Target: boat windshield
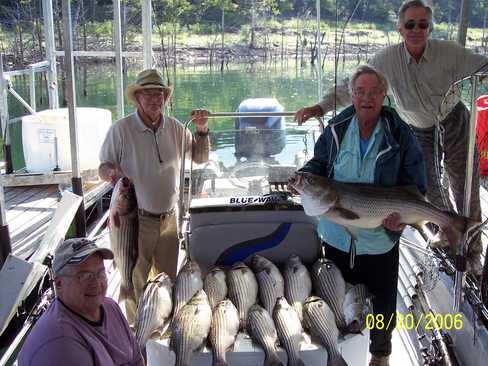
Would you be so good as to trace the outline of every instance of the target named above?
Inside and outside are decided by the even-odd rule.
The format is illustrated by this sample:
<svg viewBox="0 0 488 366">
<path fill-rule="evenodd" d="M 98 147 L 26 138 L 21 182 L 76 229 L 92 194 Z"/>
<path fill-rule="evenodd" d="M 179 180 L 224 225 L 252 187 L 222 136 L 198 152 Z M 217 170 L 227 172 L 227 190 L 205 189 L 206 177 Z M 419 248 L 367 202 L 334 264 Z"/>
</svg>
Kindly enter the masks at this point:
<svg viewBox="0 0 488 366">
<path fill-rule="evenodd" d="M 201 164 L 191 164 L 191 193 L 192 207 L 196 201 L 203 205 L 208 199 L 250 196 L 264 196 L 277 191 L 284 191 L 289 177 L 307 161 L 313 156 L 314 144 L 320 133 L 318 126 L 315 122 L 299 127 L 292 122 L 282 129 L 265 129 L 249 128 L 211 132 L 211 149 L 208 162 Z"/>
</svg>

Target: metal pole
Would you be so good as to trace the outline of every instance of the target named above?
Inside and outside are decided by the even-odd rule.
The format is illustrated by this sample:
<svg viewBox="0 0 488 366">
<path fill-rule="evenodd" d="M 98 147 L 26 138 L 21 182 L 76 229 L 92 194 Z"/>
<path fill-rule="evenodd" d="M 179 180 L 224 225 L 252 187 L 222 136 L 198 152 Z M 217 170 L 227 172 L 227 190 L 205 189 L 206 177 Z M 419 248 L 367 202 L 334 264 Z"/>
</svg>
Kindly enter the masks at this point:
<svg viewBox="0 0 488 366">
<path fill-rule="evenodd" d="M 143 42 L 144 69 L 148 69 L 152 68 L 152 20 L 151 15 L 152 17 L 152 11 L 151 0 L 144 0 L 142 4 L 142 20 Z"/>
<path fill-rule="evenodd" d="M 3 186 L 0 182 L 0 270 L 2 267 L 4 262 L 7 257 L 11 252 L 11 240 L 8 226 L 6 216 L 6 207 Z"/>
<path fill-rule="evenodd" d="M 76 111 L 76 97 L 75 84 L 72 42 L 71 7 L 71 0 L 63 0 L 62 5 L 64 33 L 65 61 L 64 64 L 66 68 L 66 97 L 68 104 L 70 132 L 71 157 L 72 173 L 72 188 L 74 193 L 83 197 L 83 191 L 81 173 L 79 161 L 79 150 Z M 86 219 L 85 214 L 84 201 L 82 200 L 75 217 L 76 229 L 76 236 L 81 237 L 86 235 Z"/>
<path fill-rule="evenodd" d="M 121 13 L 120 0 L 114 0 L 114 36 L 115 58 L 115 66 L 116 88 L 117 114 L 117 119 L 120 119 L 124 117 L 124 105 L 123 82 L 122 57 L 121 17 Z"/>
<path fill-rule="evenodd" d="M 478 75 L 471 75 L 471 107 L 469 131 L 469 137 L 467 151 L 466 171 L 464 191 L 464 210 L 463 214 L 466 218 L 470 216 L 470 205 L 473 169 L 474 160 L 475 134 L 476 120 L 477 112 L 476 99 L 478 87 Z M 454 311 L 459 311 L 462 300 L 462 293 L 465 280 L 465 274 L 463 270 L 465 266 L 465 252 L 468 236 L 467 232 L 463 237 L 458 250 L 456 258 L 455 290 L 454 305 L 453 304 Z"/>
<path fill-rule="evenodd" d="M 316 0 L 316 4 L 317 30 L 317 36 L 316 34 L 318 46 L 317 47 L 317 68 L 318 88 L 318 100 L 322 100 L 322 71 L 321 48 L 321 24 L 320 4 L 320 0 Z"/>
<path fill-rule="evenodd" d="M 221 7 L 222 5 L 221 12 L 221 72 L 223 71 L 224 65 L 224 41 L 225 21 L 225 0 L 221 0 Z"/>
<path fill-rule="evenodd" d="M 55 49 L 54 24 L 53 23 L 53 13 L 52 0 L 42 0 L 44 23 L 46 57 L 49 64 L 49 70 L 47 74 L 48 80 L 48 89 L 49 105 L 51 109 L 55 109 L 59 108 L 57 81 L 57 73 Z"/>
<path fill-rule="evenodd" d="M 36 111 L 36 101 L 35 82 L 35 71 L 33 67 L 31 66 L 29 70 L 30 78 L 30 85 L 29 83 L 30 89 L 30 106 L 32 109 L 32 110 Z"/>
<path fill-rule="evenodd" d="M 5 79 L 3 68 L 3 57 L 0 51 L 0 126 L 2 130 L 0 132 L 0 136 L 2 136 L 4 145 L 4 152 L 6 167 L 6 173 L 9 174 L 13 173 L 13 166 L 12 161 L 11 146 L 9 126 L 9 118 L 7 98 L 7 91 L 8 87 L 7 82 Z"/>
<path fill-rule="evenodd" d="M 468 0 L 461 0 L 460 16 L 459 19 L 460 19 L 458 29 L 458 33 L 457 42 L 462 45 L 465 46 L 466 42 L 466 38 L 469 19 L 469 15 L 470 1 Z"/>
</svg>

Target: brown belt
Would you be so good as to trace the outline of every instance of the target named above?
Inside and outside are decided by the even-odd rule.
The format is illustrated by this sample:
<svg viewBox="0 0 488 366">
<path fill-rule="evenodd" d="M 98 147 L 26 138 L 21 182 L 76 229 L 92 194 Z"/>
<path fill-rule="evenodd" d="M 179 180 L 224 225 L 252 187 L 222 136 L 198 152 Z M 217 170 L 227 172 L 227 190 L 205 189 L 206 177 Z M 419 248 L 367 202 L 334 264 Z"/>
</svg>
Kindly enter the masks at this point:
<svg viewBox="0 0 488 366">
<path fill-rule="evenodd" d="M 159 219 L 164 219 L 168 216 L 172 215 L 173 214 L 175 210 L 173 209 L 170 210 L 165 212 L 159 213 L 155 213 L 139 208 L 138 211 L 139 215 L 146 217 L 158 218 Z"/>
</svg>

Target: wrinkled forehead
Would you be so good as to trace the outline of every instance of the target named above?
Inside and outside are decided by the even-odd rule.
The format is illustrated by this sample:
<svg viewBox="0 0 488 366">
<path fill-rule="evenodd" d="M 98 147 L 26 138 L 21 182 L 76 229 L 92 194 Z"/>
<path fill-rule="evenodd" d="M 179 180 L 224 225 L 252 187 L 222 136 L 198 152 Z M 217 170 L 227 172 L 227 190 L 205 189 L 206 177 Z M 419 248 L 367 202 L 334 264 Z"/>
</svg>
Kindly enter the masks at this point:
<svg viewBox="0 0 488 366">
<path fill-rule="evenodd" d="M 360 75 L 354 80 L 353 87 L 355 89 L 362 89 L 379 88 L 383 89 L 383 88 L 380 81 L 378 77 L 375 73 L 367 73 L 365 72 Z"/>
<path fill-rule="evenodd" d="M 432 14 L 425 8 L 421 6 L 417 6 L 415 7 L 411 7 L 405 10 L 405 11 L 401 16 L 401 21 L 406 22 L 410 20 L 419 21 L 423 20 L 431 22 L 432 20 Z"/>
</svg>

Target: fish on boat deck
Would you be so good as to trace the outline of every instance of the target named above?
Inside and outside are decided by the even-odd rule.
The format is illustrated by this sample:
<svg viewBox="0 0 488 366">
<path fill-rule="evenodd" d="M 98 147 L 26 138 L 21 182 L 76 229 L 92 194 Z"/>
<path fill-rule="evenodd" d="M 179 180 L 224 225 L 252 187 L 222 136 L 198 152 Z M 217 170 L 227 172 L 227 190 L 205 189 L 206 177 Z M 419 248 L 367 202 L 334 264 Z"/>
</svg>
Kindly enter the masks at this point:
<svg viewBox="0 0 488 366">
<path fill-rule="evenodd" d="M 463 235 L 470 229 L 480 225 L 478 221 L 450 212 L 441 210 L 428 202 L 415 186 L 396 186 L 388 187 L 371 184 L 345 183 L 307 172 L 297 172 L 289 179 L 289 185 L 299 193 L 306 214 L 312 216 L 320 216 L 343 226 L 351 235 L 354 240 L 354 228 L 374 228 L 382 225 L 384 219 L 393 213 L 399 213 L 401 222 L 413 226 L 425 235 L 424 225 L 430 222 L 436 224 L 441 230 L 443 235 L 439 241 L 431 244 L 438 246 L 446 246 L 446 241 L 452 249 L 456 249 Z"/>
</svg>

